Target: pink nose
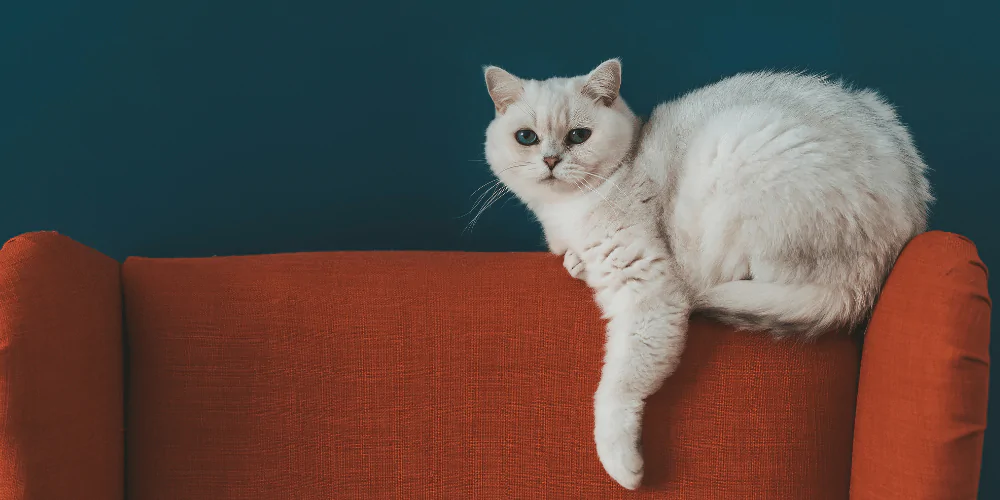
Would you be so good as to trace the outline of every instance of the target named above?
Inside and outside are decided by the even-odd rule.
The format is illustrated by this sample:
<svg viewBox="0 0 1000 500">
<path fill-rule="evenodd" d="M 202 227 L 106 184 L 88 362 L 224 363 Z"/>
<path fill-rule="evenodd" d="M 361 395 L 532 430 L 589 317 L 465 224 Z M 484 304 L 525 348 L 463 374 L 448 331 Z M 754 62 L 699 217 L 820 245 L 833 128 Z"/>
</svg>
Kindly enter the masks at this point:
<svg viewBox="0 0 1000 500">
<path fill-rule="evenodd" d="M 551 171 L 554 167 L 561 161 L 561 158 L 557 156 L 548 156 L 543 158 L 544 163 L 548 166 Z"/>
</svg>

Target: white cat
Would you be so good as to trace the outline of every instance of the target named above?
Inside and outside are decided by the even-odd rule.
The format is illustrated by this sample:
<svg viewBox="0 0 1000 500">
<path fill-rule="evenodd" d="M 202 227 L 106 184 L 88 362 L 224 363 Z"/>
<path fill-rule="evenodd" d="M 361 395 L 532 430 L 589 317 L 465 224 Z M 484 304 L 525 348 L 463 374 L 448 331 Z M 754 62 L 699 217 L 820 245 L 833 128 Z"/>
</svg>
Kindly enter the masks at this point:
<svg viewBox="0 0 1000 500">
<path fill-rule="evenodd" d="M 621 64 L 609 59 L 584 77 L 522 80 L 497 67 L 485 68 L 485 79 L 497 113 L 486 132 L 486 158 L 496 176 L 534 212 L 542 224 L 551 252 L 564 255 L 565 268 L 591 286 L 608 323 L 605 362 L 595 400 L 595 439 L 600 460 L 609 474 L 626 489 L 638 488 L 644 469 L 639 444 L 643 403 L 677 367 L 684 345 L 689 314 L 699 310 L 740 328 L 812 336 L 835 328 L 855 326 L 866 318 L 897 255 L 908 240 L 925 229 L 928 206 L 932 200 L 922 160 L 893 109 L 873 91 L 851 89 L 825 78 L 800 74 L 759 72 L 734 76 L 657 107 L 644 127 L 620 97 Z"/>
</svg>

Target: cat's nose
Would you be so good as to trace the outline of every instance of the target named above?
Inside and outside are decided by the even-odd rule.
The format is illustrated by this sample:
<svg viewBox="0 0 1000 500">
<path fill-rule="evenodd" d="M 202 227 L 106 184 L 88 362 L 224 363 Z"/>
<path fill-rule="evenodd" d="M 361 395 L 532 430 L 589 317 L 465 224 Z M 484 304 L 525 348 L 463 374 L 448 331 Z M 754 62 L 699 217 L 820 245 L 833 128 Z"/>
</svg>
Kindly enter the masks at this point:
<svg viewBox="0 0 1000 500">
<path fill-rule="evenodd" d="M 554 169 L 557 164 L 561 161 L 561 158 L 557 156 L 547 156 L 543 158 L 544 163 L 548 166 L 550 170 Z"/>
</svg>

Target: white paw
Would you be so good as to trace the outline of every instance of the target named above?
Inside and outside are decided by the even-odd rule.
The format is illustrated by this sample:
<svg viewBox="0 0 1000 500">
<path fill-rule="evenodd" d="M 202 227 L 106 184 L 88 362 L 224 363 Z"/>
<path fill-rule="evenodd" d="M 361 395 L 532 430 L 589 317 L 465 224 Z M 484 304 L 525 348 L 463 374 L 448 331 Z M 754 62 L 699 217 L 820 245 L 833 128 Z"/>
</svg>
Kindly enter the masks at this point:
<svg viewBox="0 0 1000 500">
<path fill-rule="evenodd" d="M 637 409 L 635 405 L 619 404 L 611 405 L 598 403 L 595 415 L 595 440 L 600 461 L 608 474 L 625 489 L 634 490 L 640 486 L 643 475 L 643 460 L 639 449 L 640 437 L 641 404 Z"/>
<path fill-rule="evenodd" d="M 572 277 L 578 279 L 585 279 L 585 267 L 583 262 L 575 252 L 567 250 L 564 256 L 564 266 Z"/>
</svg>

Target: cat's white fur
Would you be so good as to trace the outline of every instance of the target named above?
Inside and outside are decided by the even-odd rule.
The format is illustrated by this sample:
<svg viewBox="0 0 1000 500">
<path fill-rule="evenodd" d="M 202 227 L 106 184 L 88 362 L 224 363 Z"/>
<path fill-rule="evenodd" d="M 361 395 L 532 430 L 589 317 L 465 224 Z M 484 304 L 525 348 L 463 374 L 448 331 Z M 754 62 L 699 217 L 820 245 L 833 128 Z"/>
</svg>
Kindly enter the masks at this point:
<svg viewBox="0 0 1000 500">
<path fill-rule="evenodd" d="M 852 89 L 822 77 L 799 74 L 762 72 L 736 75 L 657 107 L 644 127 L 619 95 L 621 63 L 610 59 L 585 76 L 540 81 L 520 79 L 497 67 L 487 67 L 484 75 L 497 112 L 486 133 L 486 157 L 493 171 L 539 218 L 552 253 L 563 255 L 567 271 L 589 284 L 608 322 L 605 362 L 595 400 L 595 438 L 599 458 L 609 474 L 627 489 L 639 487 L 644 469 L 639 444 L 643 403 L 677 367 L 683 349 L 690 312 L 703 311 L 740 328 L 810 336 L 863 322 L 900 250 L 911 237 L 925 230 L 927 208 L 932 199 L 921 158 L 892 108 L 873 91 Z M 589 128 L 593 133 L 583 144 L 571 145 L 565 137 L 574 128 Z M 540 142 L 526 147 L 514 139 L 519 129 L 534 130 Z M 562 159 L 551 171 L 542 158 L 554 156 Z"/>
</svg>

